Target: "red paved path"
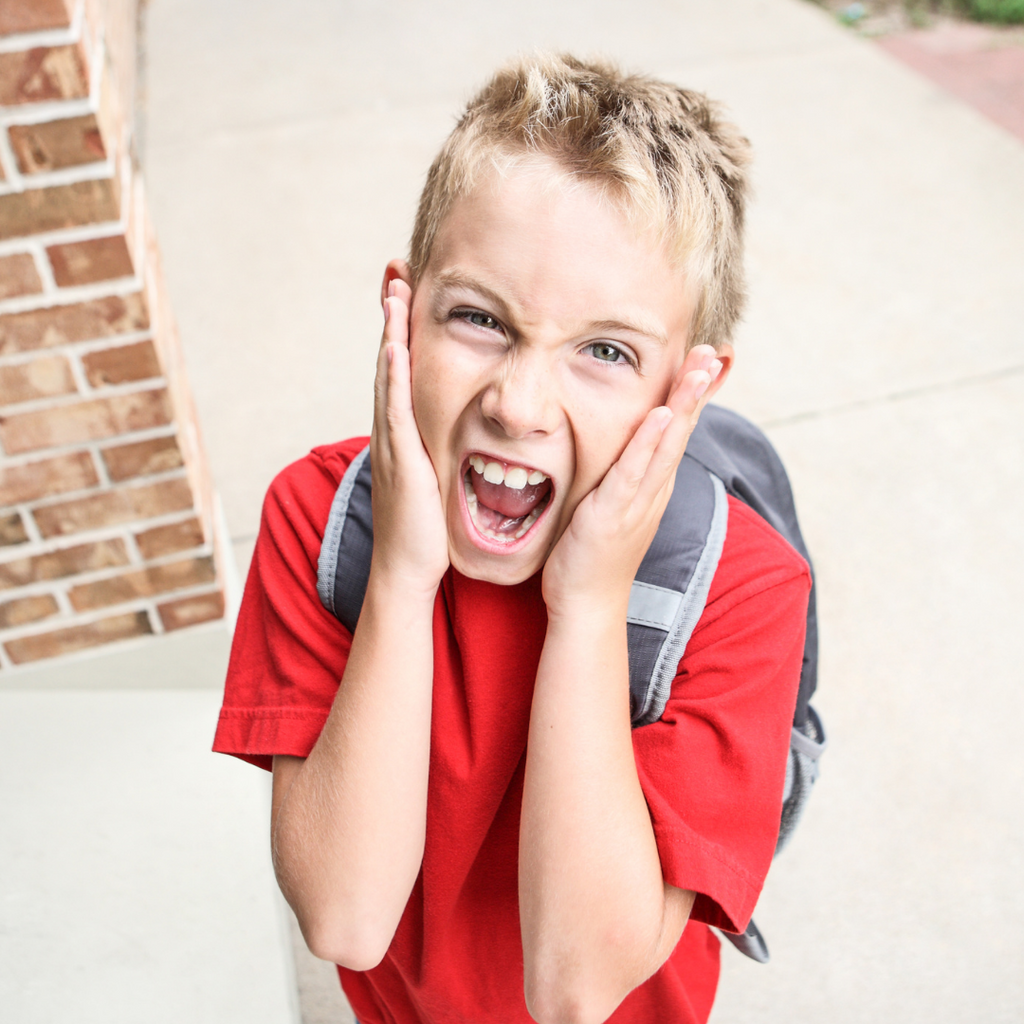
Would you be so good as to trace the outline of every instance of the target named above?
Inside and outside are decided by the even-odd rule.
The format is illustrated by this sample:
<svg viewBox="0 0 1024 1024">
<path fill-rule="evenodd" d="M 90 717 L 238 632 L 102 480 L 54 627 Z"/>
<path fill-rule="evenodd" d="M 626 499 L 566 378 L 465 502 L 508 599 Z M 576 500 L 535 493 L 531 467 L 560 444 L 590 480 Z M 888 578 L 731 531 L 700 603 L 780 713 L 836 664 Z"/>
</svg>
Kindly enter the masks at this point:
<svg viewBox="0 0 1024 1024">
<path fill-rule="evenodd" d="M 910 31 L 879 38 L 878 43 L 889 53 L 965 101 L 1024 141 L 1024 32 L 1017 30 L 1003 30 L 971 23 L 950 22 L 927 29 Z"/>
</svg>

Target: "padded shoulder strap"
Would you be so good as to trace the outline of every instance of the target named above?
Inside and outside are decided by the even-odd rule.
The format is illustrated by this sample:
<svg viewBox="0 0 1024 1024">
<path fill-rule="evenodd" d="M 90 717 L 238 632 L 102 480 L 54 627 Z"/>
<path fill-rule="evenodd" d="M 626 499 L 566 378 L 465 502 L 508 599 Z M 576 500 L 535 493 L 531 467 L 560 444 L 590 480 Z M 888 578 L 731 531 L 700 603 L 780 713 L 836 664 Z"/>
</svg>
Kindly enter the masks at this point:
<svg viewBox="0 0 1024 1024">
<path fill-rule="evenodd" d="M 722 482 L 693 460 L 684 457 L 677 472 L 675 486 L 655 537 L 642 562 L 631 589 L 627 621 L 632 724 L 636 727 L 659 720 L 663 712 L 677 668 L 693 631 L 702 614 L 723 547 L 727 527 L 728 511 L 727 496 Z"/>
<path fill-rule="evenodd" d="M 368 582 L 373 542 L 371 498 L 371 470 L 368 444 L 350 464 L 333 499 L 318 561 L 317 590 L 322 603 L 353 633 L 358 620 Z"/>
<path fill-rule="evenodd" d="M 781 459 L 761 430 L 738 414 L 719 406 L 707 405 L 703 411 L 687 446 L 686 457 L 699 463 L 723 481 L 727 492 L 745 503 L 769 523 L 811 564 L 807 549 L 799 527 L 790 483 Z M 816 614 L 816 589 L 813 583 L 808 606 L 805 647 L 794 724 L 803 731 L 808 723 L 808 704 L 817 686 L 818 636 Z"/>
</svg>

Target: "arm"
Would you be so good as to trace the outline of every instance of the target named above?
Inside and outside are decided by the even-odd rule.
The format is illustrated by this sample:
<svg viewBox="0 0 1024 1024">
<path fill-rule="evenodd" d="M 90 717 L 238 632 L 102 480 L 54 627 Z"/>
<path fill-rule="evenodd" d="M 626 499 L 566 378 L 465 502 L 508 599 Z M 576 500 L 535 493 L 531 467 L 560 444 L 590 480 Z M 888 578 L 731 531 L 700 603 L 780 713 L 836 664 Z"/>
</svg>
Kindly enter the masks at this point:
<svg viewBox="0 0 1024 1024">
<path fill-rule="evenodd" d="M 650 817 L 636 771 L 629 714 L 626 609 L 632 577 L 660 522 L 678 465 L 710 379 L 717 374 L 710 349 L 693 350 L 666 409 L 653 410 L 600 486 L 580 505 L 544 569 L 544 591 L 550 620 L 536 682 L 531 718 L 520 837 L 520 906 L 527 1006 L 540 1022 L 599 1022 L 606 1019 L 630 991 L 656 971 L 673 951 L 688 918 L 695 894 L 665 884 Z"/>
<path fill-rule="evenodd" d="M 385 305 L 386 325 L 378 363 L 374 430 L 371 445 L 375 545 L 366 596 L 344 675 L 322 733 L 307 759 L 275 757 L 272 814 L 272 846 L 275 868 L 284 895 L 296 913 L 304 937 L 314 954 L 360 971 L 376 965 L 388 948 L 418 873 L 424 848 L 433 662 L 432 617 L 436 589 L 447 566 L 447 537 L 432 469 L 413 420 L 409 382 L 407 285 L 394 281 Z"/>
</svg>

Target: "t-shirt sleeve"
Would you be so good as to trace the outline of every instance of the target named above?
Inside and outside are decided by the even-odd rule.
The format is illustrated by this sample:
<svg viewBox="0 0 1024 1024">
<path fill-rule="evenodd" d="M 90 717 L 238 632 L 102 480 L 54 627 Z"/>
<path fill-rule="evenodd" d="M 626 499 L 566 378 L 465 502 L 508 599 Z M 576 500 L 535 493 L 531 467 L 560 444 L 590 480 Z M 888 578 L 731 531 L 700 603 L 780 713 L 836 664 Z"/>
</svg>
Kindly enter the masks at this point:
<svg viewBox="0 0 1024 1024">
<path fill-rule="evenodd" d="M 633 732 L 640 781 L 647 798 L 666 883 L 697 892 L 691 917 L 735 933 L 746 929 L 774 854 L 779 825 L 788 748 L 802 660 L 810 579 L 807 564 L 778 534 L 745 505 L 731 499 L 726 542 L 705 611 L 686 648 L 662 719 Z"/>
<path fill-rule="evenodd" d="M 317 449 L 281 472 L 272 483 L 264 503 L 260 527 L 234 634 L 223 703 L 214 740 L 214 751 L 233 754 L 269 770 L 275 754 L 308 756 L 325 722 L 345 668 L 351 644 L 351 633 L 321 604 L 316 588 L 318 555 L 333 496 L 349 462 L 367 444 L 365 437 L 338 445 Z"/>
</svg>

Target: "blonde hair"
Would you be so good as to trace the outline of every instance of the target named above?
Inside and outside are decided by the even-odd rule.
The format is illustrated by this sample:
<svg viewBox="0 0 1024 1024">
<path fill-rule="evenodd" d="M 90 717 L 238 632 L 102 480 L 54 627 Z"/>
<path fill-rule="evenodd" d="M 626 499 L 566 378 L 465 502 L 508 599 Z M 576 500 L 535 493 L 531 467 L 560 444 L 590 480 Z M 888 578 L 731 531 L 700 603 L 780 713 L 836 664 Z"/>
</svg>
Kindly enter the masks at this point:
<svg viewBox="0 0 1024 1024">
<path fill-rule="evenodd" d="M 682 268 L 697 300 L 688 343 L 718 346 L 729 340 L 745 301 L 742 243 L 749 143 L 706 96 L 647 76 L 627 75 L 605 62 L 585 62 L 568 55 L 541 54 L 517 59 L 501 68 L 469 104 L 430 168 L 420 200 L 411 242 L 410 264 L 414 281 L 423 273 L 443 221 L 455 203 L 492 170 L 507 171 L 521 157 L 551 157 L 569 177 L 600 189 L 641 228 L 652 229 L 672 260 Z"/>
</svg>

